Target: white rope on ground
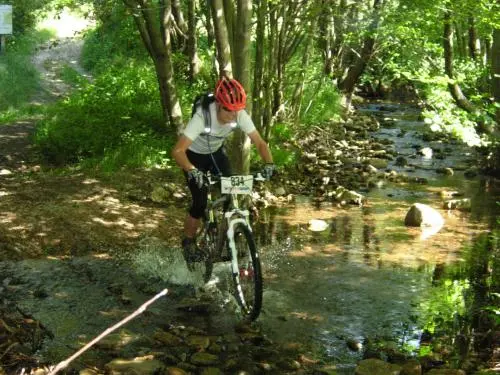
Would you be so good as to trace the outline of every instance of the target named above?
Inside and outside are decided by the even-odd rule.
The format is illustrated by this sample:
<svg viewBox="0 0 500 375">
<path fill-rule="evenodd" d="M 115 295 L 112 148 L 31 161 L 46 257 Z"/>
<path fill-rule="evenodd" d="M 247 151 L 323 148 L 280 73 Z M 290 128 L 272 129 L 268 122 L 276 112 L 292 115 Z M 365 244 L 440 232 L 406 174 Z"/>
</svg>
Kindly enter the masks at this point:
<svg viewBox="0 0 500 375">
<path fill-rule="evenodd" d="M 168 289 L 164 289 L 159 293 L 139 307 L 139 308 L 130 315 L 125 318 L 113 326 L 107 329 L 102 333 L 94 339 L 73 355 L 65 360 L 60 362 L 54 367 L 50 371 L 47 375 L 55 375 L 61 370 L 67 367 L 72 361 L 78 357 L 103 338 L 115 330 L 134 318 L 145 311 L 148 307 L 158 299 L 164 296 L 168 293 Z"/>
</svg>

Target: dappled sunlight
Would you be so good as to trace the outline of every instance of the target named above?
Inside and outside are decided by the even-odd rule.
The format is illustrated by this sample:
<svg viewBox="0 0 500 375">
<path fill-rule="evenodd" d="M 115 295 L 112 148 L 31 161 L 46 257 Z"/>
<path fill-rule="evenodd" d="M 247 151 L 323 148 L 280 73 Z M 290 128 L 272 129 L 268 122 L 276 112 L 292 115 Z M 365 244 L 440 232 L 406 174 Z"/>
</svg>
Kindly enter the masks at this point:
<svg viewBox="0 0 500 375">
<path fill-rule="evenodd" d="M 17 216 L 15 213 L 11 212 L 4 212 L 0 213 L 0 223 L 5 224 L 10 224 L 14 222 L 17 218 Z"/>
</svg>

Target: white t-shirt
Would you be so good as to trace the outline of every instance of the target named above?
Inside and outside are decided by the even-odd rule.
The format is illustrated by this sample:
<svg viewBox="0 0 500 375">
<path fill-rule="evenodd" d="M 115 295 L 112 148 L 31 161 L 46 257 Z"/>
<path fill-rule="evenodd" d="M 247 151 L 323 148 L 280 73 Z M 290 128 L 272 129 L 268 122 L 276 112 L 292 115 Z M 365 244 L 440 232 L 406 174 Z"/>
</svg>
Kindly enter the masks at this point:
<svg viewBox="0 0 500 375">
<path fill-rule="evenodd" d="M 250 116 L 244 109 L 237 112 L 236 123 L 221 125 L 217 119 L 216 110 L 216 103 L 214 102 L 209 105 L 209 111 L 211 118 L 211 131 L 207 134 L 205 131 L 205 121 L 202 108 L 199 106 L 196 112 L 190 120 L 182 133 L 193 142 L 188 149 L 199 154 L 209 154 L 215 152 L 222 146 L 224 141 L 235 128 L 238 127 L 247 134 L 251 133 L 256 129 Z"/>
</svg>

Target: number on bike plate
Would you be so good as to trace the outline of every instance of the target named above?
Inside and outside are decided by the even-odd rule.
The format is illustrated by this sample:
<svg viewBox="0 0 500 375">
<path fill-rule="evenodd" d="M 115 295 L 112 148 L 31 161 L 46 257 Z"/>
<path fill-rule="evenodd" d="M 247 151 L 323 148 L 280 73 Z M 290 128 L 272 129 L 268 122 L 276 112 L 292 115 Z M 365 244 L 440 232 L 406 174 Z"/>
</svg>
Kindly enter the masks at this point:
<svg viewBox="0 0 500 375">
<path fill-rule="evenodd" d="M 221 190 L 222 194 L 251 194 L 253 186 L 253 176 L 249 175 L 248 176 L 242 175 L 237 176 L 225 177 L 221 177 Z"/>
</svg>

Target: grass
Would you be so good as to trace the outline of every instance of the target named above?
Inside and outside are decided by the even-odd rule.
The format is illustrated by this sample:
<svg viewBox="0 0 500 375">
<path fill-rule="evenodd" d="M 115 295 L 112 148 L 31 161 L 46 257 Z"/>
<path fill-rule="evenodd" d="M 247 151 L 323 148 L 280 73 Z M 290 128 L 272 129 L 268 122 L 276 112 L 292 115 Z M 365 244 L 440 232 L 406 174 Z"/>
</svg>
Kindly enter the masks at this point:
<svg viewBox="0 0 500 375">
<path fill-rule="evenodd" d="M 31 61 L 33 55 L 37 44 L 47 40 L 51 37 L 51 33 L 47 31 L 39 31 L 21 36 L 14 36 L 9 39 L 5 52 L 0 57 L 0 125 L 18 119 L 38 113 L 39 109 L 30 103 L 30 99 L 40 87 L 40 78 L 39 74 Z"/>
</svg>

